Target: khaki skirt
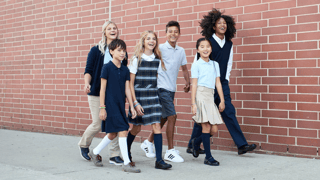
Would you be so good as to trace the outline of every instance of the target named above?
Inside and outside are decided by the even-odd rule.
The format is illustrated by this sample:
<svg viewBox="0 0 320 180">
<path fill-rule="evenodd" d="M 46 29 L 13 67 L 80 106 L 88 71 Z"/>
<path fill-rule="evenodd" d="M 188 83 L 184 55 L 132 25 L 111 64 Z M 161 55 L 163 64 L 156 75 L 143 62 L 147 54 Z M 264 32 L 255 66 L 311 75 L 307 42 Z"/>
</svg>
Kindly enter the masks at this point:
<svg viewBox="0 0 320 180">
<path fill-rule="evenodd" d="M 197 112 L 195 116 L 192 117 L 196 123 L 204 123 L 208 122 L 212 125 L 219 124 L 223 124 L 223 122 L 219 111 L 215 103 L 214 102 L 214 89 L 211 89 L 203 86 L 199 86 L 197 87 L 196 98 Z"/>
</svg>

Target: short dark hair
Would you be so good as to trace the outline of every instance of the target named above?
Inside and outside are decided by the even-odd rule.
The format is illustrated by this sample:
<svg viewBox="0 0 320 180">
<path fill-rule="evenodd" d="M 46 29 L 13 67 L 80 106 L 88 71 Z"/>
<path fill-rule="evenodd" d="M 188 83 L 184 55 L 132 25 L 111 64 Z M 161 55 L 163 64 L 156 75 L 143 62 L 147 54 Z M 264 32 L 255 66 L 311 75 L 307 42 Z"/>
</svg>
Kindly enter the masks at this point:
<svg viewBox="0 0 320 180">
<path fill-rule="evenodd" d="M 178 28 L 179 32 L 180 35 L 180 24 L 176 21 L 169 21 L 166 26 L 166 34 L 168 29 L 168 28 L 174 26 L 176 26 Z"/>
<path fill-rule="evenodd" d="M 196 43 L 196 49 L 198 50 L 199 47 L 201 42 L 204 41 L 208 41 L 212 49 L 212 44 L 210 40 L 206 38 L 199 38 Z M 200 56 L 200 55 L 197 51 L 197 60 L 199 60 Z M 211 57 L 211 53 L 210 56 L 208 57 Z"/>
<path fill-rule="evenodd" d="M 112 50 L 114 50 L 119 47 L 124 50 L 126 51 L 126 45 L 124 41 L 120 39 L 116 39 L 114 40 L 108 45 L 109 51 Z"/>
<path fill-rule="evenodd" d="M 203 18 L 200 23 L 200 27 L 202 28 L 201 34 L 207 38 L 209 39 L 215 32 L 215 31 L 213 28 L 218 20 L 221 18 L 222 18 L 226 21 L 227 25 L 227 29 L 225 33 L 226 40 L 231 41 L 231 40 L 234 36 L 235 32 L 236 34 L 235 22 L 232 16 L 222 14 L 224 13 L 219 10 L 214 8 L 208 14 L 203 16 Z"/>
</svg>

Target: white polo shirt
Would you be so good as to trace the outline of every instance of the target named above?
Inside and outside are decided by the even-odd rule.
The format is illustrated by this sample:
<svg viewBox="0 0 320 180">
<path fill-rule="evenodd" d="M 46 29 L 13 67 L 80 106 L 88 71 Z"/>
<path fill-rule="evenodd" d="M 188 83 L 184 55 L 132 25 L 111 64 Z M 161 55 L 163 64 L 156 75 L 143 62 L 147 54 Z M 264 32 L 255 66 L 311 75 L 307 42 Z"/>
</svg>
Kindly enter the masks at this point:
<svg viewBox="0 0 320 180">
<path fill-rule="evenodd" d="M 162 44 L 159 45 L 160 51 L 161 51 L 162 59 L 165 65 L 166 71 L 165 71 L 160 68 L 158 72 L 158 77 L 157 84 L 158 88 L 162 88 L 172 92 L 176 92 L 176 82 L 178 75 L 178 74 L 180 67 L 187 64 L 187 61 L 185 51 L 182 47 L 176 45 L 174 49 L 166 40 L 166 43 Z"/>
</svg>

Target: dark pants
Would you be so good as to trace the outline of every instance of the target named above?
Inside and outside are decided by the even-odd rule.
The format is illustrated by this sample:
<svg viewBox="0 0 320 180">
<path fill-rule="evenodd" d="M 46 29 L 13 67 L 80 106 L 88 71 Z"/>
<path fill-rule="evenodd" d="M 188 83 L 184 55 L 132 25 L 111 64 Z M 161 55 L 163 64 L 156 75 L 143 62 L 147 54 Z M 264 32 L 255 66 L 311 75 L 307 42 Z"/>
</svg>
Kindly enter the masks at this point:
<svg viewBox="0 0 320 180">
<path fill-rule="evenodd" d="M 221 82 L 224 95 L 225 103 L 225 109 L 221 114 L 222 118 L 225 123 L 228 130 L 238 148 L 240 148 L 240 147 L 248 144 L 245 138 L 237 120 L 236 116 L 236 112 L 234 107 L 231 102 L 230 91 L 229 84 L 228 86 L 228 81 L 224 81 L 222 82 Z M 188 147 L 191 147 L 191 139 L 195 138 L 200 136 L 202 132 L 202 127 L 199 125 L 195 123 L 194 126 L 190 141 L 189 142 Z M 217 106 L 218 107 L 219 107 L 220 99 L 218 94 L 216 90 L 215 91 L 215 102 Z"/>
</svg>

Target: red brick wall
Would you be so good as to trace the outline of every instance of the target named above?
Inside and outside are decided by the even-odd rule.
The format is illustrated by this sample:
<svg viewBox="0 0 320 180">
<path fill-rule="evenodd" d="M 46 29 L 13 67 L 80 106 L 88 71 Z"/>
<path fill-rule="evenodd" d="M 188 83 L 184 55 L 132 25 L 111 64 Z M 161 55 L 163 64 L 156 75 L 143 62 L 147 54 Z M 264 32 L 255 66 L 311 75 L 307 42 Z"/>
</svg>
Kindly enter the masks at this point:
<svg viewBox="0 0 320 180">
<path fill-rule="evenodd" d="M 234 62 L 230 80 L 233 102 L 237 110 L 238 120 L 248 141 L 259 145 L 260 153 L 270 153 L 319 158 L 318 149 L 320 145 L 320 121 L 319 116 L 320 102 L 320 51 L 319 10 L 320 0 L 290 0 L 286 1 L 272 0 L 189 0 L 185 1 L 171 0 L 149 0 L 145 1 L 127 0 L 114 0 L 112 4 L 112 21 L 116 22 L 120 30 L 121 38 L 127 42 L 130 56 L 140 34 L 143 30 L 154 30 L 159 34 L 161 44 L 165 42 L 165 24 L 170 20 L 178 20 L 181 25 L 181 37 L 178 44 L 186 49 L 189 70 L 195 53 L 195 41 L 201 36 L 198 22 L 212 7 L 225 9 L 226 14 L 232 15 L 236 20 L 237 34 L 234 40 Z M 91 120 L 86 96 L 83 92 L 83 74 L 89 49 L 100 40 L 101 25 L 109 18 L 108 1 L 102 0 L 27 0 L 2 0 L 0 6 L 0 128 L 63 134 L 81 135 Z M 175 102 L 178 115 L 174 145 L 185 146 L 190 136 L 192 128 L 190 101 L 190 95 L 182 92 L 184 81 L 180 72 L 178 82 L 178 89 Z M 235 146 L 223 124 L 213 140 L 213 149 L 235 150 Z M 148 135 L 150 128 L 145 128 L 141 135 L 144 139 Z"/>
</svg>

